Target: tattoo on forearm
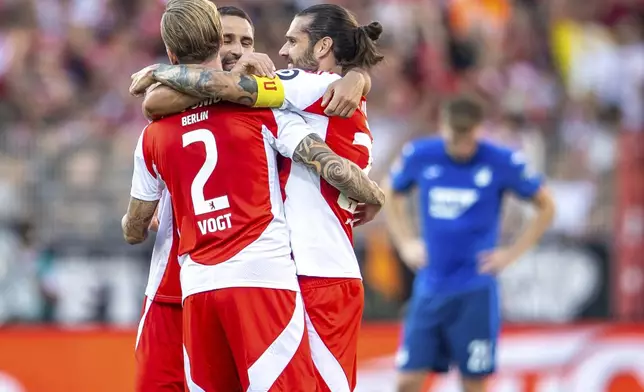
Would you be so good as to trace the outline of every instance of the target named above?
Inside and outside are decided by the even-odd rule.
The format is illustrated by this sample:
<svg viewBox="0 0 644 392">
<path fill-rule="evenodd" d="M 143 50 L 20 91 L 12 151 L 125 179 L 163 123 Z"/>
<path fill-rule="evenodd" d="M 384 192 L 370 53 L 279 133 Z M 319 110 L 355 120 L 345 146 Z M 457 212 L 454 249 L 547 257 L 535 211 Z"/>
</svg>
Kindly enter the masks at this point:
<svg viewBox="0 0 644 392">
<path fill-rule="evenodd" d="M 358 166 L 334 153 L 319 136 L 313 134 L 308 136 L 298 145 L 293 156 L 294 161 L 305 165 L 316 171 L 320 176 L 346 196 L 359 202 L 381 205 L 384 204 L 385 196 L 381 189 L 376 185 L 369 178 Z"/>
<path fill-rule="evenodd" d="M 229 72 L 216 70 L 199 65 L 160 65 L 153 73 L 155 80 L 176 90 L 189 95 L 201 98 L 215 98 L 248 106 L 252 106 L 257 101 L 258 89 L 257 82 L 253 77 L 245 75 L 241 75 Z"/>
<path fill-rule="evenodd" d="M 129 243 L 134 244 L 142 242 L 146 239 L 149 225 L 153 217 L 159 201 L 152 201 L 154 202 L 140 200 L 135 198 L 131 198 L 130 201 L 127 214 L 127 218 L 123 224 L 123 233 L 125 240 Z"/>
</svg>

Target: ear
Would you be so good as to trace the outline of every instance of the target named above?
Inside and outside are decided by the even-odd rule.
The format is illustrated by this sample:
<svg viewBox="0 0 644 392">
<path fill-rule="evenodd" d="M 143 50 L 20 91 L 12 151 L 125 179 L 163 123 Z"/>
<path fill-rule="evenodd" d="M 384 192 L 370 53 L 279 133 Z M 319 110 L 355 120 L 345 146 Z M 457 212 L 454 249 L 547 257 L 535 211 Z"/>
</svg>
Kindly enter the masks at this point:
<svg viewBox="0 0 644 392">
<path fill-rule="evenodd" d="M 178 65 L 179 63 L 177 56 L 175 55 L 166 47 L 166 51 L 169 61 L 171 65 Z"/>
<path fill-rule="evenodd" d="M 324 37 L 317 42 L 315 46 L 315 52 L 317 56 L 321 58 L 333 53 L 333 40 L 329 37 Z"/>
</svg>

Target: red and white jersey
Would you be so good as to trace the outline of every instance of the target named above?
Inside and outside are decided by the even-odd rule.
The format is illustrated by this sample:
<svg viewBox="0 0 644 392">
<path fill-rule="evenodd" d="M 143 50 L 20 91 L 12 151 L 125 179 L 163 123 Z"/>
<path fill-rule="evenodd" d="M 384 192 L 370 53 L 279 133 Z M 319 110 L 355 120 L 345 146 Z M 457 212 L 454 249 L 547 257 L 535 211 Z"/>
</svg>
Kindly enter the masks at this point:
<svg viewBox="0 0 644 392">
<path fill-rule="evenodd" d="M 285 111 L 247 108 L 230 104 L 202 105 L 184 112 L 152 123 L 143 131 L 135 155 L 135 167 L 131 195 L 142 200 L 158 200 L 165 186 L 170 193 L 179 240 L 178 254 L 181 267 L 181 286 L 183 299 L 196 293 L 227 287 L 260 287 L 299 290 L 290 248 L 278 175 L 276 150 L 289 159 L 302 139 L 313 132 L 299 115 Z"/>
<path fill-rule="evenodd" d="M 152 256 L 148 282 L 145 292 L 146 297 L 158 302 L 171 303 L 181 303 L 180 266 L 178 261 L 179 238 L 174 223 L 173 211 L 169 192 L 165 188 L 159 201 L 158 212 L 159 225 L 154 245 Z"/>
<path fill-rule="evenodd" d="M 353 247 L 353 215 L 357 206 L 357 202 L 346 197 L 316 174 L 302 165 L 293 164 L 289 160 L 281 169 L 281 177 L 285 194 L 285 205 L 294 259 L 296 263 L 298 275 L 328 277 L 362 278 Z M 337 74 L 321 72 L 313 73 L 293 69 L 281 71 L 277 73 L 283 85 L 284 97 L 283 109 L 295 111 L 303 117 L 307 123 L 328 145 L 337 154 L 355 163 L 367 173 L 371 167 L 372 138 L 366 118 L 366 102 L 364 98 L 361 107 L 350 119 L 326 116 L 321 105 L 323 95 L 330 84 L 341 78 Z"/>
</svg>

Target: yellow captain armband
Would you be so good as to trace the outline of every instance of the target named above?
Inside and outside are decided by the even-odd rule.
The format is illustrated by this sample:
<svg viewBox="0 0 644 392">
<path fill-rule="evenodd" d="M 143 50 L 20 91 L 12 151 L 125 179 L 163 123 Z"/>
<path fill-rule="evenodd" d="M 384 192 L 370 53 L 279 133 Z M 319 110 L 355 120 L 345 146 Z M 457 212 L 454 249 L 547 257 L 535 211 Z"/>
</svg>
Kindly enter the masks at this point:
<svg viewBox="0 0 644 392">
<path fill-rule="evenodd" d="M 253 107 L 270 108 L 279 108 L 283 105 L 285 98 L 285 93 L 282 81 L 278 77 L 272 78 L 253 76 L 252 77 L 256 80 L 258 88 L 257 98 Z"/>
</svg>

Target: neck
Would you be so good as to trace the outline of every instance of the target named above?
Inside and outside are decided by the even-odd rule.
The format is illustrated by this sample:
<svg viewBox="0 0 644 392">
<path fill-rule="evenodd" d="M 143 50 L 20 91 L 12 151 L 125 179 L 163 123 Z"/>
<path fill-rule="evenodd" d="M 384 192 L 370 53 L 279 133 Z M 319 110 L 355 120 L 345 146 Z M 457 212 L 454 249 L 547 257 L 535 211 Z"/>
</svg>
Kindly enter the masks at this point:
<svg viewBox="0 0 644 392">
<path fill-rule="evenodd" d="M 203 65 L 209 68 L 211 68 L 218 71 L 223 71 L 223 69 L 219 53 L 214 54 L 212 57 L 202 64 Z"/>
<path fill-rule="evenodd" d="M 200 65 L 206 67 L 211 68 L 218 71 L 223 71 L 221 60 L 218 53 L 217 53 L 208 59 L 200 63 L 196 62 L 179 62 L 178 65 L 183 64 L 187 65 L 191 64 L 196 65 Z"/>
<path fill-rule="evenodd" d="M 456 152 L 446 144 L 445 149 L 446 153 L 451 160 L 457 163 L 462 164 L 467 164 L 471 162 L 477 154 L 479 146 L 477 142 L 475 149 L 467 155 L 460 155 L 456 153 Z"/>
<path fill-rule="evenodd" d="M 223 71 L 223 69 L 221 61 L 218 57 L 216 60 L 209 61 L 202 64 L 203 65 L 209 68 L 211 68 L 217 71 Z"/>
<path fill-rule="evenodd" d="M 341 73 L 341 69 L 340 68 L 337 64 L 333 56 L 326 56 L 325 58 L 321 59 L 320 58 L 319 64 L 318 71 L 329 72 Z"/>
</svg>

